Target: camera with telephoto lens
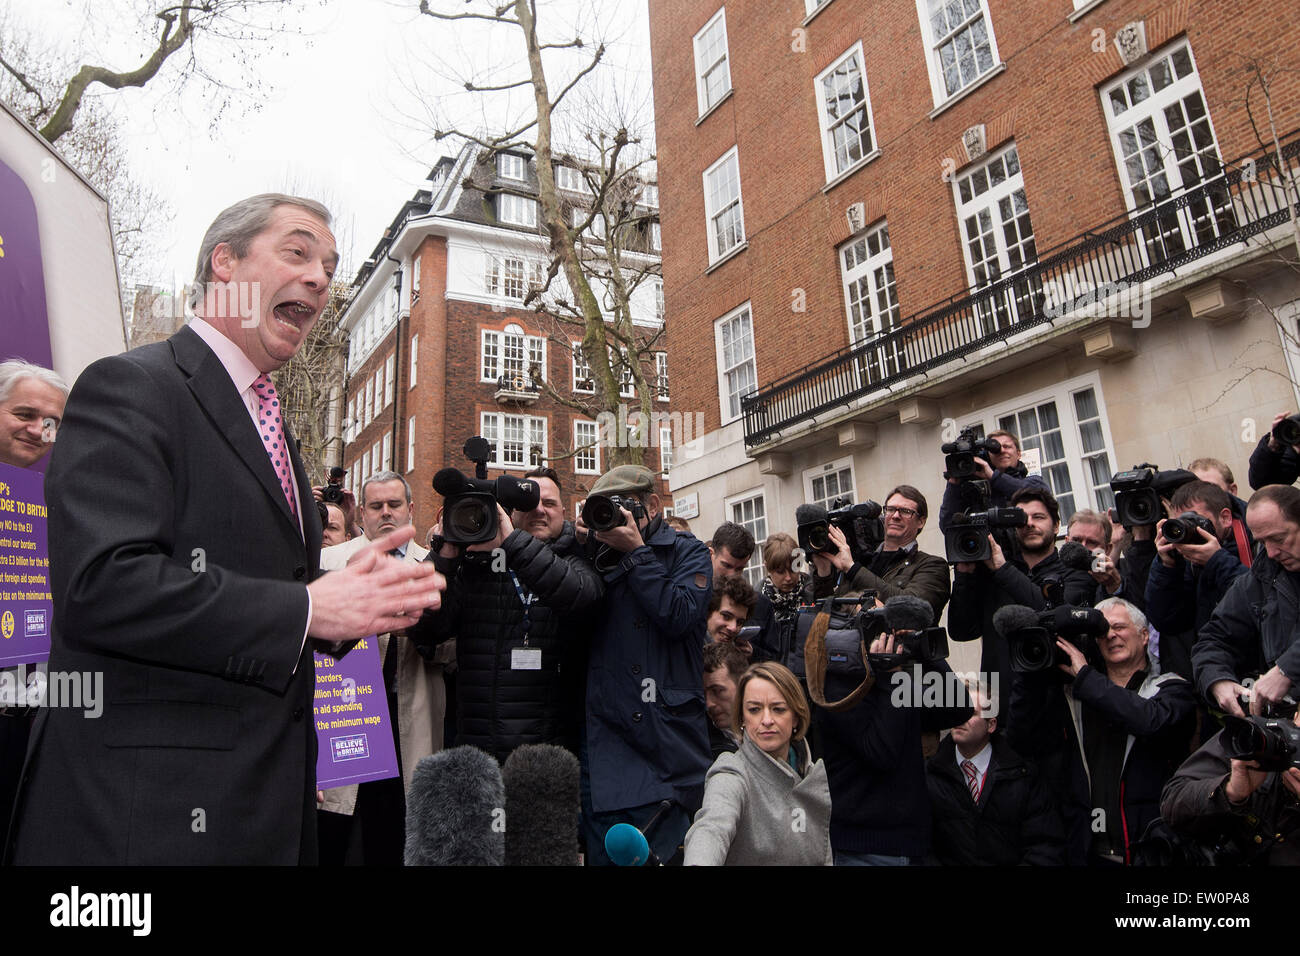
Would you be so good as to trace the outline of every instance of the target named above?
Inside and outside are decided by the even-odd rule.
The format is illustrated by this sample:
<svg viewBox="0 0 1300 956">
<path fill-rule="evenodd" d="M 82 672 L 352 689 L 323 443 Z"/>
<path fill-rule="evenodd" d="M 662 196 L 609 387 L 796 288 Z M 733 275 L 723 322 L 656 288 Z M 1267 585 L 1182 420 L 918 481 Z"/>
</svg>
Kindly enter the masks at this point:
<svg viewBox="0 0 1300 956">
<path fill-rule="evenodd" d="M 1164 518 L 1168 517 L 1161 499 L 1170 497 L 1176 489 L 1187 482 L 1197 480 L 1192 472 L 1182 469 L 1160 471 L 1157 466 L 1147 463 L 1143 463 L 1130 470 L 1115 474 L 1111 479 L 1110 484 L 1115 500 L 1115 509 L 1119 524 L 1127 528 L 1144 525 L 1154 525 Z"/>
<path fill-rule="evenodd" d="M 1300 768 L 1300 729 L 1288 718 L 1254 716 L 1246 718 L 1224 715 L 1224 742 L 1225 748 L 1230 758 L 1246 761 L 1256 761 L 1262 770 L 1281 772 L 1293 767 Z"/>
<path fill-rule="evenodd" d="M 492 456 L 492 445 L 480 436 L 474 436 L 466 441 L 462 452 L 475 463 L 475 478 L 470 478 L 455 468 L 443 468 L 433 478 L 433 489 L 445 498 L 442 519 L 442 539 L 449 543 L 466 545 L 492 541 L 500 528 L 497 509 L 498 503 L 507 511 L 530 511 L 536 508 L 540 500 L 540 489 L 535 481 L 504 476 L 491 481 L 486 479 L 487 470 L 486 463 Z"/>
<path fill-rule="evenodd" d="M 974 478 L 978 473 L 975 466 L 975 457 L 980 458 L 991 465 L 989 455 L 1001 453 L 1001 443 L 995 438 L 983 438 L 978 436 L 974 429 L 968 427 L 960 432 L 956 440 L 941 444 L 941 450 L 945 455 L 945 478 L 964 480 Z"/>
<path fill-rule="evenodd" d="M 620 509 L 626 509 L 632 516 L 633 523 L 637 523 L 647 514 L 639 499 L 632 496 L 592 494 L 586 500 L 581 511 L 581 518 L 584 525 L 593 532 L 604 532 L 623 526 L 626 520 Z"/>
<path fill-rule="evenodd" d="M 321 499 L 326 503 L 339 504 L 343 501 L 345 493 L 343 486 L 343 481 L 347 473 L 345 469 L 334 465 L 330 469 L 326 485 L 321 490 Z"/>
<path fill-rule="evenodd" d="M 1050 670 L 1069 661 L 1068 655 L 1055 645 L 1058 638 L 1071 643 L 1090 660 L 1098 659 L 1097 641 L 1109 632 L 1109 624 L 1102 612 L 1092 608 L 1063 605 L 1038 613 L 1026 607 L 1012 605 L 1000 609 L 995 615 L 994 626 L 1007 642 L 1012 672 L 1035 673 Z"/>
<path fill-rule="evenodd" d="M 1283 419 L 1274 426 L 1271 433 L 1273 438 L 1285 446 L 1293 446 L 1300 445 L 1300 413 Z"/>
<path fill-rule="evenodd" d="M 1217 537 L 1216 529 L 1210 520 L 1193 511 L 1186 511 L 1176 517 L 1166 520 L 1162 528 L 1162 533 L 1166 540 L 1174 544 L 1200 544 L 1204 541 L 1197 530 L 1202 530 L 1212 539 Z"/>
<path fill-rule="evenodd" d="M 861 562 L 864 556 L 872 554 L 884 539 L 884 528 L 881 505 L 871 500 L 854 504 L 848 496 L 840 496 L 833 500 L 824 518 L 818 517 L 814 520 L 801 522 L 797 526 L 799 544 L 807 554 L 833 552 L 837 551 L 829 537 L 829 527 L 834 526 L 844 534 L 852 556 Z"/>
<path fill-rule="evenodd" d="M 950 564 L 985 561 L 992 557 L 992 549 L 987 537 L 994 529 L 1022 527 L 1027 524 L 1027 516 L 1021 508 L 993 508 L 982 511 L 963 512 L 954 516 L 945 534 L 945 544 L 947 560 Z"/>
</svg>

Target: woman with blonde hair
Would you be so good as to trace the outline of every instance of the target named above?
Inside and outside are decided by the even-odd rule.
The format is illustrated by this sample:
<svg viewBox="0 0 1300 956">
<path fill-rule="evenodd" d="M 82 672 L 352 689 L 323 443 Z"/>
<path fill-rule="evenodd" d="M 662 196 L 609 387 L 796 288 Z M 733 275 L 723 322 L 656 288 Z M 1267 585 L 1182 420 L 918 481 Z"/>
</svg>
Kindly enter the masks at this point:
<svg viewBox="0 0 1300 956">
<path fill-rule="evenodd" d="M 735 697 L 733 727 L 742 733 L 738 752 L 721 754 L 707 773 L 703 804 L 684 840 L 686 865 L 832 865 L 829 829 L 831 802 L 825 767 L 821 760 L 813 761 L 805 738 L 811 718 L 809 703 L 795 675 L 780 663 L 764 662 L 751 665 L 740 678 Z"/>
</svg>

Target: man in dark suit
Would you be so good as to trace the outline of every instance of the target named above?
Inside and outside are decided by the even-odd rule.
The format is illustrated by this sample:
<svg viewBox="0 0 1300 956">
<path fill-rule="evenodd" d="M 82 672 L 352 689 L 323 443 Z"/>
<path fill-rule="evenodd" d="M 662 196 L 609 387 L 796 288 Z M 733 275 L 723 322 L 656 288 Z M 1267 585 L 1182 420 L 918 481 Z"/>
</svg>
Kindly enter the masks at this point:
<svg viewBox="0 0 1300 956">
<path fill-rule="evenodd" d="M 97 720 L 70 709 L 46 708 L 35 726 L 11 831 L 13 860 L 33 864 L 311 863 L 316 855 L 313 643 L 338 654 L 341 642 L 403 627 L 438 600 L 442 582 L 429 564 L 400 562 L 385 553 L 413 536 L 409 527 L 374 540 L 344 570 L 317 576 L 321 529 L 308 480 L 267 375 L 295 355 L 324 306 L 337 257 L 327 209 L 309 200 L 267 194 L 240 202 L 217 217 L 203 240 L 194 295 L 195 321 L 167 341 L 93 363 L 75 383 L 46 480 L 55 614 L 50 671 L 103 672 L 105 707 Z"/>
</svg>

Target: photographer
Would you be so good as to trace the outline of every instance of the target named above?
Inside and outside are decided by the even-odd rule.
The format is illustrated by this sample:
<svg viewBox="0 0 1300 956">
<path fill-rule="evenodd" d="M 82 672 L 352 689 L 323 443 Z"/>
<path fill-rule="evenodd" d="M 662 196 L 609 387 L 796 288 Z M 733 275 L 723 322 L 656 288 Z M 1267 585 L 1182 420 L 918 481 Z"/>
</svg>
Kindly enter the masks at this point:
<svg viewBox="0 0 1300 956">
<path fill-rule="evenodd" d="M 1026 524 L 1015 529 L 1021 557 L 1008 560 L 992 534 L 988 535 L 992 556 L 982 563 L 964 562 L 955 565 L 951 606 L 948 615 L 949 636 L 958 642 L 982 638 L 981 669 L 990 682 L 996 674 L 999 688 L 1010 686 L 1010 660 L 1007 646 L 993 627 L 993 614 L 1005 605 L 1020 605 L 1039 611 L 1051 605 L 1091 605 L 1097 584 L 1089 572 L 1065 567 L 1058 557 L 1054 541 L 1059 527 L 1059 506 L 1050 491 L 1030 487 L 1014 494 L 1011 505 L 1024 511 Z"/>
<path fill-rule="evenodd" d="M 1188 470 L 1194 474 L 1197 480 L 1204 481 L 1217 485 L 1229 495 L 1233 517 L 1245 521 L 1246 502 L 1237 495 L 1237 487 L 1231 468 L 1222 460 L 1211 457 L 1203 457 L 1195 460 L 1188 465 Z"/>
<path fill-rule="evenodd" d="M 1265 705 L 1276 704 L 1290 692 L 1294 680 L 1300 676 L 1300 643 L 1295 634 L 1300 618 L 1300 489 L 1287 485 L 1269 485 L 1254 493 L 1247 507 L 1247 523 L 1256 541 L 1264 547 L 1265 555 L 1255 558 L 1249 571 L 1235 578 L 1208 621 L 1199 631 L 1191 655 L 1197 690 L 1211 703 L 1227 714 L 1243 716 L 1240 700 L 1249 696 L 1251 714 L 1261 714 Z M 1262 673 L 1249 693 L 1242 682 L 1246 677 Z"/>
<path fill-rule="evenodd" d="M 1197 631 L 1206 624 L 1233 580 L 1251 567 L 1251 539 L 1245 524 L 1233 517 L 1230 498 L 1221 488 L 1203 480 L 1180 485 L 1169 504 L 1176 518 L 1163 520 L 1157 524 L 1157 559 L 1152 563 L 1146 590 L 1146 613 L 1160 634 L 1160 655 L 1163 669 L 1192 679 L 1191 649 Z M 1173 542 L 1165 536 L 1166 528 L 1175 536 Z"/>
<path fill-rule="evenodd" d="M 1051 491 L 1043 478 L 1037 475 L 1029 475 L 1021 460 L 1021 451 L 1018 437 L 1007 431 L 995 431 L 986 437 L 1000 444 L 1001 451 L 987 451 L 988 460 L 976 453 L 973 464 L 974 472 L 972 478 L 989 482 L 989 496 L 984 508 L 1007 508 L 1015 494 L 1025 489 L 1035 488 L 1046 491 Z M 962 499 L 960 486 L 964 483 L 960 478 L 948 477 L 939 514 L 940 531 L 947 531 L 955 514 L 967 510 L 967 505 Z"/>
<path fill-rule="evenodd" d="M 579 550 L 573 525 L 565 520 L 558 477 L 552 468 L 536 468 L 525 476 L 536 483 L 539 495 L 535 509 L 507 512 L 497 504 L 498 533 L 490 540 L 464 548 L 438 539 L 431 559 L 448 581 L 441 610 L 426 613 L 407 633 L 423 654 L 431 657 L 443 642 L 456 638 L 457 682 L 457 744 L 477 746 L 503 762 L 514 749 L 525 744 L 559 744 L 577 753 L 578 731 L 582 706 L 577 683 L 564 666 L 581 658 L 577 645 L 583 633 L 582 615 L 595 606 L 604 592 L 603 582 Z"/>
<path fill-rule="evenodd" d="M 1164 821 L 1180 835 L 1194 841 L 1214 855 L 1215 864 L 1300 865 L 1300 770 L 1293 765 L 1281 770 L 1262 770 L 1258 761 L 1232 758 L 1230 730 L 1225 729 L 1210 739 L 1180 767 L 1163 789 L 1160 808 Z"/>
<path fill-rule="evenodd" d="M 1161 789 L 1185 756 L 1194 721 L 1195 697 L 1190 683 L 1175 674 L 1159 674 L 1146 655 L 1148 628 L 1144 614 L 1124 599 L 1112 598 L 1097 605 L 1110 627 L 1105 636 L 1098 638 L 1092 664 L 1078 646 L 1058 637 L 1055 643 L 1065 663 L 1033 673 L 1016 673 L 1012 689 L 1010 743 L 1013 749 L 1038 765 L 1062 810 L 1067 834 L 1067 861 L 1071 864 L 1130 864 L 1131 847 L 1158 813 Z"/>
<path fill-rule="evenodd" d="M 1249 458 L 1248 481 L 1251 487 L 1257 490 L 1272 484 L 1291 485 L 1300 477 L 1300 419 L 1292 413 L 1282 412 L 1275 416 L 1269 434 L 1261 439 Z"/>
</svg>

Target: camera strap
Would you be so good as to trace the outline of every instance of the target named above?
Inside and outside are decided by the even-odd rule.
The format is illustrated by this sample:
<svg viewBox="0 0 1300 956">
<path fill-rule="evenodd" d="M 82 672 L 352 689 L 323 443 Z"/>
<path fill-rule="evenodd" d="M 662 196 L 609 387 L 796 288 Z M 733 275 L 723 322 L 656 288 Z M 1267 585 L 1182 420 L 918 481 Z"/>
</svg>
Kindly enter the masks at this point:
<svg viewBox="0 0 1300 956">
<path fill-rule="evenodd" d="M 1232 526 L 1235 538 L 1238 553 L 1238 557 L 1241 563 L 1249 570 L 1252 565 L 1252 558 L 1243 527 L 1240 519 L 1234 517 L 1232 520 Z"/>
<path fill-rule="evenodd" d="M 536 595 L 525 590 L 513 570 L 508 570 L 509 574 L 523 609 L 522 629 L 524 646 L 528 646 L 528 635 L 530 624 L 529 607 L 536 599 Z"/>
<path fill-rule="evenodd" d="M 845 711 L 855 706 L 873 687 L 875 680 L 868 662 L 865 643 L 859 642 L 867 675 L 861 684 L 847 696 L 837 702 L 827 702 L 824 692 L 825 675 L 828 662 L 825 640 L 831 616 L 828 610 L 821 610 L 815 617 L 805 642 L 804 651 L 804 663 L 809 695 L 816 704 L 829 711 L 836 712 Z"/>
</svg>

